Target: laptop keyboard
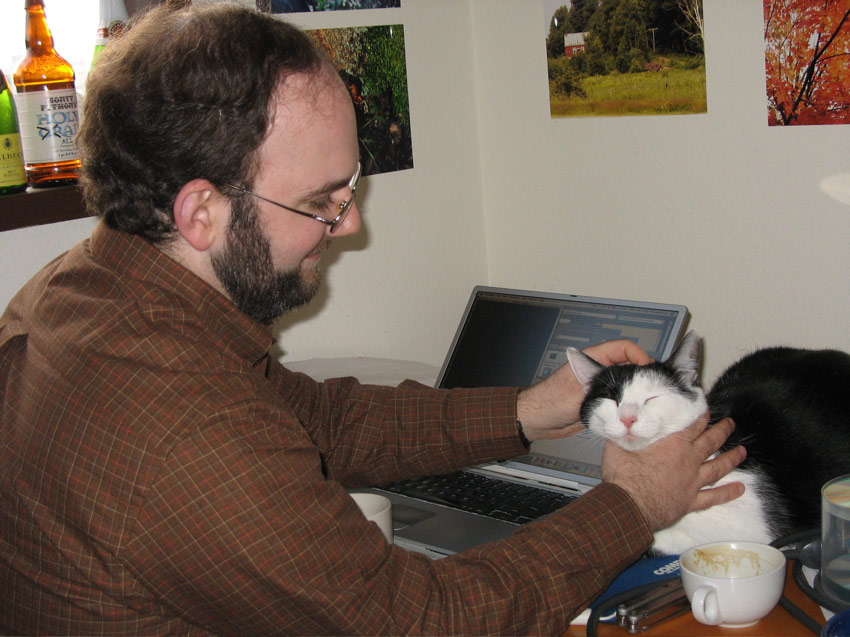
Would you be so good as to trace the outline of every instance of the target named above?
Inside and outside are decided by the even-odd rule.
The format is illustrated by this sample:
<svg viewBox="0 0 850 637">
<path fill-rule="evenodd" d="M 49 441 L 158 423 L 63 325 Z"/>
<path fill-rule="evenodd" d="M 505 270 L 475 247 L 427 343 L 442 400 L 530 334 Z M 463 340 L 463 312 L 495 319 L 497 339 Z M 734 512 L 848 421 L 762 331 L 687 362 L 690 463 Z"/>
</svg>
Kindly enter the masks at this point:
<svg viewBox="0 0 850 637">
<path fill-rule="evenodd" d="M 567 504 L 576 497 L 558 492 L 490 477 L 466 471 L 459 471 L 450 474 L 400 481 L 379 487 L 386 491 L 445 506 L 517 524 L 523 524 L 544 516 Z"/>
</svg>

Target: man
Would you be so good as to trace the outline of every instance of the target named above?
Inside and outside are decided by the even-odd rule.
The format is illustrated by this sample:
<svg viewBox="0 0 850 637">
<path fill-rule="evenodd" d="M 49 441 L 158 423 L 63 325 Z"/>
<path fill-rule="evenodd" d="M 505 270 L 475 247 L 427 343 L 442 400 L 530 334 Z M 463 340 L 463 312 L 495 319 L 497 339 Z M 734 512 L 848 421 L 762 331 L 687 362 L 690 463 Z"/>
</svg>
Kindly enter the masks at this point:
<svg viewBox="0 0 850 637">
<path fill-rule="evenodd" d="M 103 54 L 89 81 L 81 136 L 86 204 L 104 219 L 90 238 L 50 264 L 19 292 L 0 320 L 0 432 L 0 623 L 11 634 L 245 634 L 556 633 L 651 543 L 651 530 L 666 526 L 686 512 L 739 496 L 741 485 L 701 490 L 729 471 L 745 454 L 739 449 L 704 463 L 733 429 L 726 421 L 706 431 L 704 419 L 677 437 L 636 454 L 606 449 L 603 484 L 561 511 L 523 528 L 508 539 L 435 562 L 386 543 L 377 527 L 366 522 L 345 489 L 517 455 L 524 450 L 521 433 L 531 440 L 573 433 L 582 392 L 568 368 L 536 387 L 440 391 L 408 381 L 397 388 L 361 386 L 350 378 L 319 383 L 288 371 L 269 356 L 272 319 L 310 299 L 319 284 L 319 261 L 331 238 L 357 233 L 361 220 L 354 196 L 360 172 L 354 114 L 344 86 L 301 32 L 268 16 L 245 8 L 217 5 L 174 11 L 156 8 Z M 630 343 L 616 342 L 590 349 L 602 363 L 647 362 L 647 355 Z"/>
</svg>

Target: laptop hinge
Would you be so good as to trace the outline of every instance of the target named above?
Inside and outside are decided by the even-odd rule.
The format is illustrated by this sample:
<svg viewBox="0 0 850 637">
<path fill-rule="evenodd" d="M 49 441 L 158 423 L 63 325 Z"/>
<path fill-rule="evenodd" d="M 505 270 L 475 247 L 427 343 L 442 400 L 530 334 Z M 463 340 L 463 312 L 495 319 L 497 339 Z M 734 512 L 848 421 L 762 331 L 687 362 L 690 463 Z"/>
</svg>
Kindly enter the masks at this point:
<svg viewBox="0 0 850 637">
<path fill-rule="evenodd" d="M 495 473 L 503 477 L 509 477 L 516 478 L 522 481 L 534 482 L 536 486 L 547 487 L 556 487 L 580 494 L 586 493 L 590 488 L 586 485 L 573 481 L 551 476 L 546 476 L 544 481 L 539 474 L 501 465 L 493 464 L 486 464 L 466 469 L 470 471 L 489 472 Z"/>
</svg>

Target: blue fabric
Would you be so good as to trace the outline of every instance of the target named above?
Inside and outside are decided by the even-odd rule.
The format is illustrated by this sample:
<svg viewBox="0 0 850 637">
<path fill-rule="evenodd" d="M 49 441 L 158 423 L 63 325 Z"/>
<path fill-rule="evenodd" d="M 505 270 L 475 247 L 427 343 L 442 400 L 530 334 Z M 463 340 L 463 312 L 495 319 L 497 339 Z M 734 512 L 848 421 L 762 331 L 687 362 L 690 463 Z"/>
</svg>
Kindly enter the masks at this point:
<svg viewBox="0 0 850 637">
<path fill-rule="evenodd" d="M 590 606 L 592 610 L 612 597 L 632 589 L 648 584 L 661 582 L 679 576 L 680 572 L 678 555 L 669 556 L 651 557 L 640 559 L 620 574 L 604 592 L 598 596 Z M 611 622 L 616 614 L 616 608 L 613 611 L 602 617 L 602 621 Z"/>
</svg>

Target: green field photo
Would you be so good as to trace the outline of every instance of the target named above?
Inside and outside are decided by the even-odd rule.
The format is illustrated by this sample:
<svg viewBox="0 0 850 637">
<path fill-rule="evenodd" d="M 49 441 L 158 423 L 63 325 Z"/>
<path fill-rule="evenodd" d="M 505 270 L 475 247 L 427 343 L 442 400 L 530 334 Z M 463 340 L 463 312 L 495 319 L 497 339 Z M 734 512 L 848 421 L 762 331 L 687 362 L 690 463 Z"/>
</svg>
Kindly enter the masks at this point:
<svg viewBox="0 0 850 637">
<path fill-rule="evenodd" d="M 552 117 L 650 115 L 703 113 L 707 111 L 705 60 L 702 32 L 702 0 L 574 0 L 556 4 L 551 17 L 549 34 L 546 42 L 551 113 Z"/>
</svg>

